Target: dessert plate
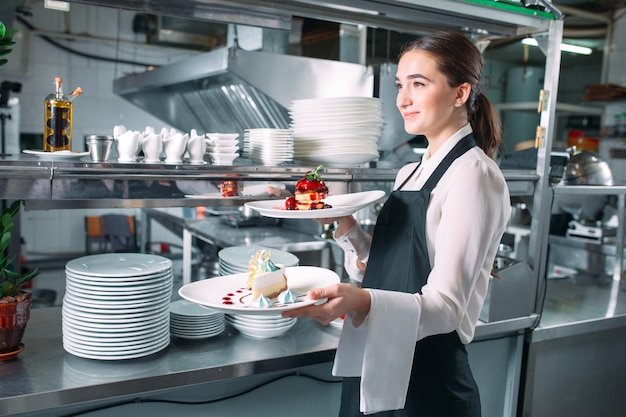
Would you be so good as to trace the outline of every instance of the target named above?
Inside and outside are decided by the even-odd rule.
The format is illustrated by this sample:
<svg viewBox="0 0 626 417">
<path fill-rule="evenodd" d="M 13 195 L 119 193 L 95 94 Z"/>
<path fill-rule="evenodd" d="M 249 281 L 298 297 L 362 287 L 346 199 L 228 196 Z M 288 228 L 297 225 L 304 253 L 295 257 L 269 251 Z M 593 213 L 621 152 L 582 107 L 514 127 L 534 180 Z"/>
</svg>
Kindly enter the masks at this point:
<svg viewBox="0 0 626 417">
<path fill-rule="evenodd" d="M 314 219 L 340 217 L 350 215 L 367 206 L 380 200 L 385 197 L 385 192 L 381 190 L 368 191 L 355 193 L 328 196 L 323 200 L 333 207 L 324 209 L 303 211 L 297 210 L 284 210 L 284 200 L 268 200 L 245 203 L 246 206 L 257 211 L 262 215 L 267 217 L 291 219 Z"/>
<path fill-rule="evenodd" d="M 91 154 L 89 152 L 85 152 L 61 151 L 52 152 L 48 151 L 38 150 L 31 150 L 25 149 L 21 152 L 31 155 L 34 155 L 43 159 L 56 160 L 60 160 L 77 159 Z"/>
<path fill-rule="evenodd" d="M 283 304 L 276 302 L 271 307 L 256 307 L 252 305 L 251 291 L 247 289 L 246 284 L 250 272 L 231 275 L 222 276 L 194 282 L 182 286 L 179 290 L 179 295 L 183 298 L 204 306 L 230 313 L 243 313 L 249 315 L 278 315 L 282 312 L 318 303 L 322 303 L 326 300 L 309 300 L 306 295 L 309 290 L 327 286 L 341 282 L 339 277 L 333 270 L 311 266 L 285 267 L 285 272 L 290 290 L 299 298 L 295 303 Z"/>
</svg>

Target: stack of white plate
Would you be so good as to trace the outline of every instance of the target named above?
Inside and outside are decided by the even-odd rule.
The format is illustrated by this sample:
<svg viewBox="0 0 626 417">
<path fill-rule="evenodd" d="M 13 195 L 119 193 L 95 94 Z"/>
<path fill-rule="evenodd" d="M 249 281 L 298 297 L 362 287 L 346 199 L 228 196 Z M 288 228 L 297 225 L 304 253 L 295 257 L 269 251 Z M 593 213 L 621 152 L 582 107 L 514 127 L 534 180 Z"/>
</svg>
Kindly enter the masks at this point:
<svg viewBox="0 0 626 417">
<path fill-rule="evenodd" d="M 248 264 L 253 255 L 259 250 L 265 249 L 271 251 L 270 258 L 274 264 L 280 264 L 286 267 L 298 266 L 299 262 L 298 257 L 289 252 L 269 248 L 252 246 L 235 246 L 222 249 L 218 252 L 219 266 L 219 274 L 223 276 L 242 273 L 249 271 Z"/>
<path fill-rule="evenodd" d="M 222 333 L 225 327 L 224 313 L 215 310 L 208 307 L 204 307 L 192 302 L 185 300 L 178 300 L 170 304 L 170 325 L 171 335 L 181 338 L 188 339 L 199 339 L 208 338 Z"/>
<path fill-rule="evenodd" d="M 206 135 L 208 139 L 208 153 L 212 161 L 216 165 L 232 165 L 234 160 L 239 156 L 239 134 L 235 133 L 207 133 Z"/>
<path fill-rule="evenodd" d="M 379 157 L 378 148 L 378 143 L 384 127 L 384 118 L 380 99 L 367 97 L 342 97 L 332 98 L 293 100 L 290 108 L 291 126 L 294 143 L 294 158 L 304 162 L 319 163 L 329 165 L 357 165 L 375 160 Z"/>
<path fill-rule="evenodd" d="M 284 334 L 295 325 L 297 318 L 284 318 L 279 315 L 256 315 L 234 314 L 226 314 L 226 320 L 241 333 L 247 336 L 260 339 L 278 337 Z"/>
<path fill-rule="evenodd" d="M 171 260 L 157 255 L 133 253 L 116 253 L 92 255 L 74 259 L 66 264 L 66 289 L 62 307 L 62 328 L 64 349 L 73 355 L 89 359 L 112 360 L 130 359 L 146 356 L 157 352 L 168 346 L 170 342 L 169 306 L 172 293 L 173 275 Z"/>
<path fill-rule="evenodd" d="M 257 128 L 259 129 L 246 129 L 244 135 L 244 142 L 243 155 L 249 158 L 252 162 L 264 165 L 276 165 L 293 160 L 293 152 L 294 148 L 292 135 L 290 129 Z"/>
</svg>

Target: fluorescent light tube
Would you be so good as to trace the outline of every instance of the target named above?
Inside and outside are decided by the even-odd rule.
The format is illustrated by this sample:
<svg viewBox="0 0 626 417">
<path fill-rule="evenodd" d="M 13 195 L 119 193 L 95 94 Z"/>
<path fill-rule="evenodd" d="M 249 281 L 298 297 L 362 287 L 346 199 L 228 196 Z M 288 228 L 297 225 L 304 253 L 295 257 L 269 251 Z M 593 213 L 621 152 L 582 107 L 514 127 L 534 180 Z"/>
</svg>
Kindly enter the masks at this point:
<svg viewBox="0 0 626 417">
<path fill-rule="evenodd" d="M 564 51 L 579 54 L 585 55 L 589 55 L 593 52 L 591 48 L 574 45 L 569 44 L 561 43 L 560 47 L 561 51 Z M 525 38 L 520 41 L 524 44 L 534 46 L 538 46 L 537 41 L 533 38 Z"/>
</svg>

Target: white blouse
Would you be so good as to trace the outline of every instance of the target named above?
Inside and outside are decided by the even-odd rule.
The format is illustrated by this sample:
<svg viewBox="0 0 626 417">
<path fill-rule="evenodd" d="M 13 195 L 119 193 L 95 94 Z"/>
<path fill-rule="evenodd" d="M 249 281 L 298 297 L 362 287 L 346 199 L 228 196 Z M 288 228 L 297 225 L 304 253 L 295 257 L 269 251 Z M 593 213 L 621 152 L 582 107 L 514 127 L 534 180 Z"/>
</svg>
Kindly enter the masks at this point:
<svg viewBox="0 0 626 417">
<path fill-rule="evenodd" d="M 467 345 L 473 338 L 476 324 L 487 292 L 490 274 L 496 253 L 510 215 L 510 199 L 506 182 L 498 165 L 479 148 L 474 147 L 455 160 L 443 176 L 431 194 L 426 223 L 427 246 L 432 269 L 421 295 L 374 289 L 368 289 L 371 294 L 371 306 L 367 319 L 356 329 L 350 320 L 346 320 L 335 359 L 334 374 L 338 376 L 361 376 L 361 411 L 367 414 L 404 407 L 415 342 L 431 335 L 457 331 L 462 342 Z M 367 262 L 371 240 L 358 225 L 336 240 L 346 253 L 346 269 L 353 279 L 362 280 L 362 275 L 356 267 L 356 259 Z M 418 170 L 402 189 L 410 191 L 419 190 L 442 160 L 459 141 L 472 131 L 469 123 L 446 141 L 433 156 L 427 151 Z M 400 169 L 396 177 L 394 190 L 411 174 L 416 164 L 409 164 Z"/>
</svg>

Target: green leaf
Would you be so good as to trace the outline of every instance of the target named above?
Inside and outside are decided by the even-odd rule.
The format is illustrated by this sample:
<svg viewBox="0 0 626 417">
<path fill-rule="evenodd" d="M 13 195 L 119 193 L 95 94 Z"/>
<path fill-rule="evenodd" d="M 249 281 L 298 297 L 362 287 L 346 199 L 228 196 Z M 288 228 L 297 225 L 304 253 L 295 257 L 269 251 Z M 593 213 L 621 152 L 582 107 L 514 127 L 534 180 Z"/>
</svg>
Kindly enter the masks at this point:
<svg viewBox="0 0 626 417">
<path fill-rule="evenodd" d="M 10 232 L 8 233 L 3 233 L 1 237 L 0 238 L 0 252 L 2 252 L 7 249 L 10 243 L 12 237 Z M 0 257 L 1 256 L 3 255 L 0 253 Z"/>
<path fill-rule="evenodd" d="M 12 217 L 18 213 L 20 209 L 21 205 L 21 200 L 15 200 L 8 209 L 8 211 L 7 211 L 10 215 Z"/>
<path fill-rule="evenodd" d="M 1 22 L 0 23 L 0 39 L 4 37 L 6 33 L 6 29 L 5 25 Z"/>
</svg>

